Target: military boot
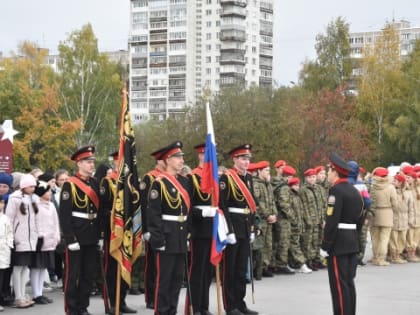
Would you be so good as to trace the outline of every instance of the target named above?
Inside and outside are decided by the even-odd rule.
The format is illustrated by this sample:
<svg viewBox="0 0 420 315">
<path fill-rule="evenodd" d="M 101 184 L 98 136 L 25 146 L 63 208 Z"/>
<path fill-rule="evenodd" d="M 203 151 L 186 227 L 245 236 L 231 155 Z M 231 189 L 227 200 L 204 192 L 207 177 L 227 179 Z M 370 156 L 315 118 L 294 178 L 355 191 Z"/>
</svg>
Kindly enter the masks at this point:
<svg viewBox="0 0 420 315">
<path fill-rule="evenodd" d="M 407 258 L 408 262 L 419 262 L 420 260 L 415 254 L 415 250 L 413 249 L 407 249 Z"/>
</svg>

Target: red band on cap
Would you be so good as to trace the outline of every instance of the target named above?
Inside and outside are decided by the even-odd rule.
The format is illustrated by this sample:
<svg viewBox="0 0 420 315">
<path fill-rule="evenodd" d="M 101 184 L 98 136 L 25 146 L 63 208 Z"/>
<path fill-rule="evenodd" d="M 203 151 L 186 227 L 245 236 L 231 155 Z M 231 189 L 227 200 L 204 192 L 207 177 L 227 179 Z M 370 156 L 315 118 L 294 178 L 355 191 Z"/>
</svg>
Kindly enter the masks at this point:
<svg viewBox="0 0 420 315">
<path fill-rule="evenodd" d="M 162 155 L 161 159 L 164 160 L 168 158 L 177 153 L 182 152 L 182 150 L 178 147 L 168 151 Z"/>
<path fill-rule="evenodd" d="M 251 154 L 251 150 L 249 149 L 242 148 L 244 149 L 240 149 L 235 151 L 231 153 L 231 157 L 238 157 L 236 156 Z"/>
<path fill-rule="evenodd" d="M 76 158 L 75 160 L 78 162 L 78 161 L 94 156 L 94 155 L 91 151 L 87 151 L 87 152 L 80 153 Z"/>
</svg>

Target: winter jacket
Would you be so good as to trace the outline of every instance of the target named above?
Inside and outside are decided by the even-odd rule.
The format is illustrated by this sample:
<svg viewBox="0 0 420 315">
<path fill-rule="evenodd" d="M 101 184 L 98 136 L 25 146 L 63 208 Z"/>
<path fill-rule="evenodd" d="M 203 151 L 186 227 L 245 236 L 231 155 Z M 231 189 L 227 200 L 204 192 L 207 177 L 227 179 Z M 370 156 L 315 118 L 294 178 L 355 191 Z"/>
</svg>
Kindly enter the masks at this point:
<svg viewBox="0 0 420 315">
<path fill-rule="evenodd" d="M 390 182 L 388 177 L 384 177 L 374 176 L 372 185 L 371 190 L 371 211 L 373 216 L 370 222 L 371 226 L 380 227 L 393 227 L 393 212 L 396 207 L 398 202 L 397 197 L 396 189 Z"/>
<path fill-rule="evenodd" d="M 411 193 L 405 189 L 404 190 L 400 189 L 396 189 L 397 193 L 397 201 L 398 199 L 397 205 L 394 209 L 393 218 L 393 230 L 398 231 L 404 231 L 408 229 L 408 224 L 409 212 L 413 212 L 413 201 Z"/>
<path fill-rule="evenodd" d="M 417 186 L 413 186 L 409 191 L 411 192 L 413 200 L 413 208 L 409 210 L 409 227 L 420 227 L 420 187 L 418 184 Z"/>
<path fill-rule="evenodd" d="M 6 213 L 13 227 L 15 250 L 18 252 L 31 251 L 35 251 L 38 235 L 36 224 L 36 215 L 32 204 L 33 200 L 31 196 L 23 194 L 21 190 L 17 190 L 10 195 L 7 207 L 6 208 Z M 23 201 L 25 209 L 25 215 L 20 210 L 20 206 Z"/>
<path fill-rule="evenodd" d="M 13 248 L 13 229 L 8 217 L 0 210 L 0 269 L 5 269 L 10 266 L 11 254 L 11 248 Z"/>
<path fill-rule="evenodd" d="M 53 251 L 56 247 L 60 241 L 60 236 L 59 221 L 56 209 L 54 205 L 51 201 L 47 201 L 41 198 L 37 204 L 39 211 L 36 217 L 36 219 L 38 230 L 38 237 L 43 239 L 43 244 L 40 251 Z"/>
</svg>

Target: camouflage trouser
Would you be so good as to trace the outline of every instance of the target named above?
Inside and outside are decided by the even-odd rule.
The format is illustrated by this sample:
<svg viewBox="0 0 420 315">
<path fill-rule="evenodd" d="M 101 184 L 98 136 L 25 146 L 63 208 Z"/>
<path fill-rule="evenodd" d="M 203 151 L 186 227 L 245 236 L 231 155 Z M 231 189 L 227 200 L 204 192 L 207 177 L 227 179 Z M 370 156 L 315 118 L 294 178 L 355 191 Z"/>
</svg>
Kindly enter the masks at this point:
<svg viewBox="0 0 420 315">
<path fill-rule="evenodd" d="M 131 280 L 131 288 L 136 289 L 144 289 L 144 274 L 145 260 L 145 256 L 141 255 L 135 262 L 132 267 Z"/>
<path fill-rule="evenodd" d="M 305 256 L 304 255 L 301 249 L 301 232 L 299 228 L 292 225 L 291 228 L 290 247 L 289 252 L 291 257 L 290 257 L 294 264 L 298 265 L 299 267 L 306 262 Z"/>
<path fill-rule="evenodd" d="M 358 259 L 361 260 L 363 259 L 365 252 L 367 240 L 368 225 L 363 225 L 359 232 L 359 247 L 360 251 L 358 255 Z"/>
<path fill-rule="evenodd" d="M 317 256 L 314 247 L 314 242 L 315 244 L 314 238 L 315 232 L 314 234 L 315 226 L 313 225 L 305 225 L 304 233 L 302 234 L 301 239 L 301 245 L 302 251 L 305 257 L 307 262 L 314 260 Z M 317 236 L 315 237 L 318 237 L 318 233 Z"/>
<path fill-rule="evenodd" d="M 321 242 L 320 233 L 322 230 L 318 224 L 315 224 L 313 228 L 312 250 L 312 252 L 311 256 L 314 257 L 313 260 L 319 262 L 321 262 L 320 252 Z"/>
<path fill-rule="evenodd" d="M 273 237 L 277 243 L 275 247 L 275 251 L 273 253 L 274 258 L 274 262 L 271 266 L 280 267 L 286 267 L 288 263 L 288 252 L 290 247 L 291 227 L 290 222 L 286 219 L 280 218 L 276 224 L 277 226 L 275 230 L 277 234 Z"/>
<path fill-rule="evenodd" d="M 261 279 L 263 270 L 262 257 L 261 253 L 261 249 L 256 249 L 258 250 L 252 250 L 253 265 L 254 271 L 253 269 L 253 274 L 256 279 Z"/>
<path fill-rule="evenodd" d="M 266 222 L 260 224 L 260 228 L 262 233 L 263 241 L 263 245 L 261 249 L 261 256 L 263 268 L 267 268 L 270 264 L 271 259 L 273 252 L 273 240 L 272 229 L 273 231 L 272 225 Z"/>
</svg>

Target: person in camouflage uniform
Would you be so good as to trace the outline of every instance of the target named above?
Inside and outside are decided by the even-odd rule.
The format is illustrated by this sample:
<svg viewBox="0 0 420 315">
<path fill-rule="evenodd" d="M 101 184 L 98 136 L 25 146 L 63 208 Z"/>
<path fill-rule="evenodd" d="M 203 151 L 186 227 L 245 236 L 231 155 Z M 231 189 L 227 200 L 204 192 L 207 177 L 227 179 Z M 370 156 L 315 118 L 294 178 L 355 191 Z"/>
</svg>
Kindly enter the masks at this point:
<svg viewBox="0 0 420 315">
<path fill-rule="evenodd" d="M 296 268 L 296 271 L 302 273 L 311 273 L 312 271 L 306 264 L 306 259 L 302 252 L 301 247 L 301 236 L 303 233 L 303 223 L 302 219 L 303 207 L 302 201 L 299 193 L 300 185 L 299 187 L 300 182 L 299 178 L 293 177 L 288 180 L 288 185 L 290 188 L 290 204 L 293 211 L 293 220 L 291 220 L 291 240 L 289 254 L 290 252 L 290 259 L 293 263 L 293 268 Z"/>
<path fill-rule="evenodd" d="M 262 270 L 262 276 L 267 277 L 272 277 L 273 275 L 269 269 L 269 267 L 272 255 L 272 226 L 277 220 L 277 209 L 274 200 L 273 189 L 270 183 L 270 166 L 268 161 L 261 161 L 256 165 L 257 172 L 257 176 L 253 178 L 254 197 L 256 200 L 258 205 L 257 210 L 257 216 L 260 218 L 259 227 L 263 241 L 263 246 L 261 250 Z M 259 275 L 257 272 L 256 279 Z"/>
<path fill-rule="evenodd" d="M 297 173 L 293 167 L 287 165 L 283 167 L 283 176 L 281 177 L 274 178 L 272 182 L 275 202 L 278 213 L 278 227 L 276 230 L 277 235 L 275 240 L 279 242 L 275 247 L 276 251 L 274 254 L 274 264 L 276 273 L 285 274 L 293 274 L 296 272 L 288 266 L 288 253 L 290 248 L 291 228 L 290 220 L 293 220 L 293 211 L 290 205 L 290 188 L 287 184 L 288 179 Z"/>
<path fill-rule="evenodd" d="M 319 230 L 322 225 L 323 216 L 322 195 L 319 188 L 316 184 L 316 171 L 313 169 L 309 169 L 304 172 L 305 178 L 305 183 L 301 189 L 301 193 L 304 210 L 303 218 L 305 226 L 305 232 L 302 238 L 302 248 L 308 263 L 308 267 L 315 271 L 324 267 L 321 263 L 319 257 L 320 241 L 319 234 Z"/>
</svg>

